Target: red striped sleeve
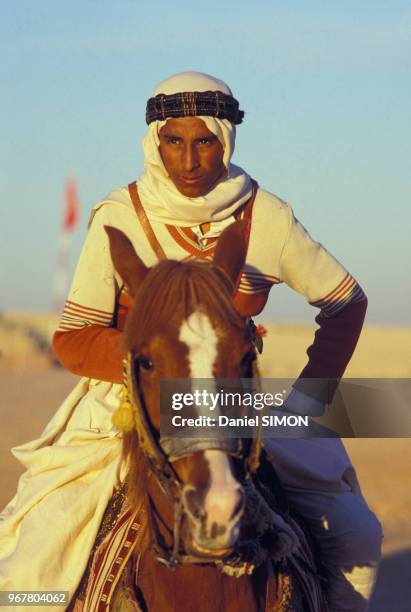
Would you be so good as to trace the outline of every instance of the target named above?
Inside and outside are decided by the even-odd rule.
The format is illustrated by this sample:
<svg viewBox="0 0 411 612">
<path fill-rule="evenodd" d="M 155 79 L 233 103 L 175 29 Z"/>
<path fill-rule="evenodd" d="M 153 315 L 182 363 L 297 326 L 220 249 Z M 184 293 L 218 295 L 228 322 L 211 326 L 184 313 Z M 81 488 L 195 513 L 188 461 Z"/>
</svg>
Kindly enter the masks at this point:
<svg viewBox="0 0 411 612">
<path fill-rule="evenodd" d="M 114 313 L 94 308 L 90 308 L 78 303 L 68 300 L 67 299 L 61 318 L 58 331 L 63 331 L 78 330 L 90 325 L 99 325 L 104 327 L 108 327 L 111 325 Z"/>
<path fill-rule="evenodd" d="M 348 272 L 341 282 L 331 292 L 321 299 L 309 303 L 310 304 L 321 309 L 321 312 L 324 317 L 333 317 L 350 303 L 359 302 L 365 300 L 365 295 L 359 284 L 355 280 Z"/>
<path fill-rule="evenodd" d="M 239 287 L 239 289 L 242 293 L 253 294 L 269 291 L 273 285 L 281 283 L 280 279 L 274 276 L 266 274 L 244 271 L 241 276 Z"/>
</svg>

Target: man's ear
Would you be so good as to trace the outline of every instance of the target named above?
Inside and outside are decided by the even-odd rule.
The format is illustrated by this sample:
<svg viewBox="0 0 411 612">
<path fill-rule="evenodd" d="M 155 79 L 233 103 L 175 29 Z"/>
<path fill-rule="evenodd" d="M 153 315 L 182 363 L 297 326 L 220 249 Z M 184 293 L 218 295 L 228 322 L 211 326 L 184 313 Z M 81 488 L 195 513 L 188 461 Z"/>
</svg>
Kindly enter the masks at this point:
<svg viewBox="0 0 411 612">
<path fill-rule="evenodd" d="M 115 268 L 126 285 L 131 296 L 134 297 L 143 281 L 150 269 L 142 261 L 136 253 L 130 241 L 123 232 L 111 226 L 104 226 L 109 239 L 111 257 Z"/>
<path fill-rule="evenodd" d="M 245 239 L 246 221 L 242 220 L 233 223 L 226 228 L 222 233 L 217 244 L 213 260 L 214 265 L 220 267 L 229 277 L 235 285 L 244 265 L 247 252 L 247 247 Z"/>
</svg>

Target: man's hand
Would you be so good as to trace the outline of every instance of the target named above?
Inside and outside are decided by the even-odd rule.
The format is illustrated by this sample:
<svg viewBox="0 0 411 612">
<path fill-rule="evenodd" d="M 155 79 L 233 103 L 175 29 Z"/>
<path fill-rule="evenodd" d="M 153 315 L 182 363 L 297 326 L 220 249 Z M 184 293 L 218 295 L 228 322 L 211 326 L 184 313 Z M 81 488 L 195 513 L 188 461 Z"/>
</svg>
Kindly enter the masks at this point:
<svg viewBox="0 0 411 612">
<path fill-rule="evenodd" d="M 322 402 L 294 388 L 293 388 L 287 397 L 283 405 L 283 410 L 287 412 L 304 416 L 323 416 L 325 411 L 325 404 Z"/>
</svg>

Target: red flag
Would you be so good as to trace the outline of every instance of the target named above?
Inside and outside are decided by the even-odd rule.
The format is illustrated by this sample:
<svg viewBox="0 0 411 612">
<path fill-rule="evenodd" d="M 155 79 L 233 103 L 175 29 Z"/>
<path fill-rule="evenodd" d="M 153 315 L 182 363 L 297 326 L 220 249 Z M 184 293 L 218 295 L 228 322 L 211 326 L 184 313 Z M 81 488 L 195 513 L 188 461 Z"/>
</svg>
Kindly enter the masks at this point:
<svg viewBox="0 0 411 612">
<path fill-rule="evenodd" d="M 70 178 L 66 183 L 63 216 L 62 227 L 64 231 L 71 232 L 75 229 L 79 221 L 79 203 L 76 183 L 74 179 Z"/>
</svg>

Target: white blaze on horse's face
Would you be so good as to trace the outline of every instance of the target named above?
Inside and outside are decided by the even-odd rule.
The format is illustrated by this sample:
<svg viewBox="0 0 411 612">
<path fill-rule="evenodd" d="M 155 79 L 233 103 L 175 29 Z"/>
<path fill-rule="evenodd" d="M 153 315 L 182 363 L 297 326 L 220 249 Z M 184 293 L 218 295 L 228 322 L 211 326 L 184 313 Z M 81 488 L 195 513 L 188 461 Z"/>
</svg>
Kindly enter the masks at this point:
<svg viewBox="0 0 411 612">
<path fill-rule="evenodd" d="M 210 487 L 206 494 L 204 507 L 206 520 L 205 531 L 205 539 L 203 546 L 211 548 L 222 548 L 234 546 L 239 534 L 239 521 L 243 513 L 245 496 L 243 488 L 233 476 L 227 455 L 223 451 L 209 449 L 204 454 L 208 462 L 211 478 Z M 204 538 L 200 537 L 201 542 Z"/>
<path fill-rule="evenodd" d="M 200 522 L 190 511 L 189 504 L 186 504 L 186 511 L 192 520 L 193 524 L 193 538 L 198 545 L 206 549 L 220 549 L 232 546 L 238 537 L 239 530 L 238 523 L 243 511 L 244 501 L 244 492 L 242 487 L 234 477 L 226 453 L 215 449 L 204 451 L 204 456 L 208 464 L 210 476 L 209 487 L 205 496 L 203 518 Z M 190 378 L 206 378 L 210 379 L 214 377 L 216 360 L 218 355 L 217 349 L 218 341 L 217 335 L 207 315 L 201 312 L 195 311 L 181 325 L 179 336 L 179 340 L 185 343 L 188 349 L 188 358 L 190 370 Z"/>
<path fill-rule="evenodd" d="M 179 340 L 187 345 L 188 349 L 188 356 L 191 378 L 212 378 L 214 365 L 217 355 L 217 349 L 218 339 L 215 331 L 211 324 L 207 315 L 201 312 L 195 311 L 187 319 L 183 321 L 180 329 Z"/>
</svg>

